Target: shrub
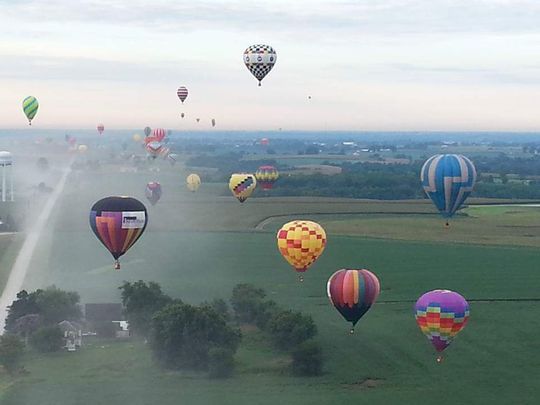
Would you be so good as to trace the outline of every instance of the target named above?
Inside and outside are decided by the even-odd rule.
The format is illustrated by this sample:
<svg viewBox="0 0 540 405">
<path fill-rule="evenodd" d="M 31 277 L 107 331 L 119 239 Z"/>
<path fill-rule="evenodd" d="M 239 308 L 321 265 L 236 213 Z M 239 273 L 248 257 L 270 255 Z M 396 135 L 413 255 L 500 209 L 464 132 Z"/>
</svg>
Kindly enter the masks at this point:
<svg viewBox="0 0 540 405">
<path fill-rule="evenodd" d="M 294 374 L 302 376 L 314 376 L 322 374 L 322 363 L 323 365 L 322 351 L 320 345 L 314 341 L 305 341 L 297 346 L 292 352 L 292 362 L 291 367 Z"/>
<path fill-rule="evenodd" d="M 19 367 L 22 357 L 24 353 L 24 343 L 15 335 L 9 334 L 5 334 L 0 337 L 0 363 L 8 373 L 13 374 Z"/>
<path fill-rule="evenodd" d="M 254 321 L 257 315 L 257 310 L 260 304 L 266 295 L 263 289 L 257 288 L 250 284 L 237 284 L 234 288 L 232 293 L 231 302 L 234 311 L 238 320 L 242 322 L 248 322 L 250 323 Z"/>
<path fill-rule="evenodd" d="M 231 376 L 234 368 L 234 356 L 232 351 L 224 348 L 213 347 L 209 349 L 208 356 L 208 367 L 209 377 L 214 378 L 225 378 Z"/>
<path fill-rule="evenodd" d="M 273 316 L 268 323 L 268 330 L 272 336 L 274 342 L 280 349 L 286 349 L 297 345 L 313 337 L 317 332 L 314 322 L 311 316 L 288 310 L 278 312 Z"/>
<path fill-rule="evenodd" d="M 39 329 L 34 333 L 32 335 L 30 339 L 30 343 L 34 348 L 40 352 L 54 352 L 60 350 L 63 346 L 63 333 L 61 329 L 57 326 L 49 326 L 47 327 L 43 327 Z"/>
</svg>

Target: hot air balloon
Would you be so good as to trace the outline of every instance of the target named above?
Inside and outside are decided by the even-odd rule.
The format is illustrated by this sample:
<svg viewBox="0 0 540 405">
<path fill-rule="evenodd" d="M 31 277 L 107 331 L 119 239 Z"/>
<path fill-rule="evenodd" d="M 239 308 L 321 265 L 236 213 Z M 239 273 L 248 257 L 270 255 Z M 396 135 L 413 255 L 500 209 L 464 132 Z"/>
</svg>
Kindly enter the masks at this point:
<svg viewBox="0 0 540 405">
<path fill-rule="evenodd" d="M 97 129 L 98 132 L 101 136 L 104 131 L 104 125 L 102 124 L 98 124 Z"/>
<path fill-rule="evenodd" d="M 235 173 L 231 175 L 229 183 L 229 187 L 234 196 L 242 203 L 252 194 L 256 187 L 256 179 L 253 174 L 239 173 Z"/>
<path fill-rule="evenodd" d="M 316 222 L 305 220 L 294 220 L 283 225 L 277 234 L 277 243 L 279 251 L 288 263 L 292 265 L 299 274 L 300 281 L 304 281 L 301 273 L 305 272 L 319 257 L 324 250 L 326 243 L 326 234 L 323 228 Z"/>
<path fill-rule="evenodd" d="M 248 47 L 244 52 L 244 63 L 248 69 L 259 82 L 259 86 L 261 86 L 261 82 L 266 75 L 271 71 L 277 59 L 277 55 L 274 49 L 270 45 L 257 44 Z"/>
<path fill-rule="evenodd" d="M 182 112 L 181 114 L 181 118 L 184 118 L 185 117 L 185 113 Z"/>
<path fill-rule="evenodd" d="M 201 118 L 196 118 L 196 122 L 199 123 L 200 119 Z"/>
<path fill-rule="evenodd" d="M 267 138 L 263 138 L 260 140 L 260 144 L 265 146 L 269 145 L 269 139 Z"/>
<path fill-rule="evenodd" d="M 38 100 L 34 97 L 33 96 L 29 96 L 24 99 L 22 104 L 23 106 L 23 111 L 27 118 L 30 126 L 32 120 L 35 116 L 37 113 L 39 106 Z"/>
<path fill-rule="evenodd" d="M 186 87 L 182 86 L 178 88 L 177 93 L 178 98 L 180 99 L 183 104 L 188 95 L 188 91 Z"/>
<path fill-rule="evenodd" d="M 371 307 L 375 303 L 380 291 L 380 284 L 378 278 L 368 270 L 341 269 L 334 273 L 329 279 L 327 285 L 327 293 L 331 302 L 340 313 L 347 321 L 352 323 L 350 333 L 354 333 L 354 327 L 359 320 Z"/>
<path fill-rule="evenodd" d="M 211 121 L 212 127 L 215 127 L 216 123 L 215 119 L 212 118 Z"/>
<path fill-rule="evenodd" d="M 144 133 L 146 137 L 150 136 L 150 135 L 152 131 L 152 129 L 151 128 L 147 126 L 147 127 L 144 128 Z"/>
<path fill-rule="evenodd" d="M 447 219 L 446 225 L 448 226 L 448 220 L 460 207 L 472 191 L 476 180 L 476 170 L 472 162 L 464 156 L 453 154 L 441 154 L 430 157 L 424 164 L 421 170 L 421 180 L 424 191 L 432 201 L 443 217 Z"/>
<path fill-rule="evenodd" d="M 448 290 L 433 290 L 422 295 L 417 301 L 414 308 L 416 321 L 421 330 L 431 342 L 439 354 L 448 347 L 454 338 L 465 326 L 469 317 L 469 306 L 467 301 L 458 293 Z M 442 361 L 442 354 L 437 359 L 438 363 Z"/>
<path fill-rule="evenodd" d="M 82 144 L 78 146 L 78 150 L 80 153 L 84 153 L 86 152 L 88 148 L 87 145 Z"/>
<path fill-rule="evenodd" d="M 149 182 L 146 186 L 145 191 L 145 195 L 146 197 L 152 205 L 152 206 L 156 204 L 159 200 L 160 199 L 162 194 L 162 190 L 161 186 L 159 182 Z"/>
<path fill-rule="evenodd" d="M 132 138 L 134 142 L 139 143 L 142 141 L 142 136 L 139 134 L 137 133 L 133 135 Z"/>
<path fill-rule="evenodd" d="M 189 175 L 188 175 L 186 179 L 187 187 L 190 191 L 194 192 L 198 190 L 200 186 L 201 182 L 199 175 L 193 173 Z"/>
<path fill-rule="evenodd" d="M 275 167 L 270 165 L 263 165 L 256 170 L 255 176 L 258 183 L 262 186 L 263 190 L 268 190 L 272 189 L 273 185 L 279 177 L 279 173 Z"/>
<path fill-rule="evenodd" d="M 119 258 L 126 253 L 129 249 L 140 237 L 143 233 L 146 227 L 148 219 L 146 208 L 141 202 L 134 198 L 123 196 L 112 196 L 101 199 L 92 206 L 89 219 L 91 227 L 96 236 L 110 252 L 115 260 L 115 269 L 120 269 Z"/>
<path fill-rule="evenodd" d="M 166 133 L 165 129 L 161 128 L 156 128 L 152 130 L 152 134 L 151 136 L 159 142 L 162 142 L 166 135 Z"/>
</svg>

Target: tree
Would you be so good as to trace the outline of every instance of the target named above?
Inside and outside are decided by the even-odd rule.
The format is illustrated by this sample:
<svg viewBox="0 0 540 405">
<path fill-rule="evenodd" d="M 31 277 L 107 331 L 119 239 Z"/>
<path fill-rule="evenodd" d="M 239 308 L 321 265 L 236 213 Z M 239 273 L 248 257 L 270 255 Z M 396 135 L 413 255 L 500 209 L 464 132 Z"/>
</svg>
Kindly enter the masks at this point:
<svg viewBox="0 0 540 405">
<path fill-rule="evenodd" d="M 8 373 L 13 374 L 18 369 L 24 353 L 24 343 L 15 335 L 9 334 L 5 334 L 0 337 L 0 363 Z"/>
<path fill-rule="evenodd" d="M 173 300 L 170 297 L 163 293 L 159 284 L 152 282 L 147 283 L 140 279 L 139 281 L 131 283 L 126 281 L 123 285 L 119 287 L 126 317 L 127 320 L 133 333 L 143 336 L 147 336 L 150 331 L 153 315 Z"/>
<path fill-rule="evenodd" d="M 278 306 L 275 301 L 270 300 L 264 301 L 259 303 L 257 307 L 254 321 L 257 327 L 262 330 L 266 330 L 269 322 L 275 314 L 281 310 Z"/>
<path fill-rule="evenodd" d="M 298 345 L 292 352 L 292 362 L 291 367 L 294 374 L 302 376 L 314 376 L 322 374 L 322 363 L 323 365 L 322 351 L 320 346 L 317 342 L 310 340 L 311 341 L 306 341 Z"/>
<path fill-rule="evenodd" d="M 222 299 L 214 299 L 208 303 L 204 302 L 201 306 L 208 306 L 214 310 L 218 313 L 221 314 L 226 321 L 229 321 L 231 318 L 229 307 L 226 301 Z"/>
<path fill-rule="evenodd" d="M 14 327 L 12 332 L 24 337 L 25 344 L 28 343 L 28 339 L 32 333 L 33 333 L 41 326 L 42 322 L 41 317 L 37 314 L 29 314 L 20 317 L 16 319 Z"/>
<path fill-rule="evenodd" d="M 162 366 L 173 369 L 185 369 L 208 370 L 209 364 L 209 352 L 211 348 L 217 348 L 227 350 L 234 354 L 238 347 L 241 337 L 240 331 L 228 325 L 222 316 L 209 306 L 196 307 L 180 302 L 175 302 L 166 306 L 154 316 L 152 322 L 153 326 L 152 331 L 151 346 L 155 357 Z"/>
<path fill-rule="evenodd" d="M 307 340 L 313 337 L 317 332 L 316 326 L 311 316 L 302 314 L 303 313 L 288 310 L 278 312 L 272 317 L 268 323 L 268 330 L 272 336 L 274 342 L 280 349 L 286 349 L 294 347 Z"/>
<path fill-rule="evenodd" d="M 43 289 L 39 289 L 33 292 L 29 293 L 25 290 L 20 291 L 17 295 L 17 299 L 8 308 L 8 314 L 5 327 L 6 331 L 15 332 L 17 319 L 27 315 L 34 314 L 39 315 L 41 322 L 45 325 L 54 325 L 64 320 L 77 320 L 81 318 L 81 311 L 78 304 L 80 299 L 78 293 L 65 291 L 59 289 L 54 286 Z"/>
<path fill-rule="evenodd" d="M 40 352 L 52 352 L 59 351 L 63 346 L 63 333 L 59 326 L 47 326 L 39 329 L 33 333 L 30 339 L 30 342 L 33 347 Z"/>
<path fill-rule="evenodd" d="M 233 288 L 231 302 L 234 311 L 239 321 L 244 322 L 253 322 L 257 315 L 257 310 L 259 309 L 259 305 L 265 297 L 266 293 L 263 289 L 257 288 L 251 284 L 238 284 Z"/>
<path fill-rule="evenodd" d="M 230 350 L 223 348 L 212 347 L 209 351 L 208 356 L 208 371 L 209 377 L 214 378 L 225 378 L 231 376 L 234 369 L 234 353 Z"/>
</svg>

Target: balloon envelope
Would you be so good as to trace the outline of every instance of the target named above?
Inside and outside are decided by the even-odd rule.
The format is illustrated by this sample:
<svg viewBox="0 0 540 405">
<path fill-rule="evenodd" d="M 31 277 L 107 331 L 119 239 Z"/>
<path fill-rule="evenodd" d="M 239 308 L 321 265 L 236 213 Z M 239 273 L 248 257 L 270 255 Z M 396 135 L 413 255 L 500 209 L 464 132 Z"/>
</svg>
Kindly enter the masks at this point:
<svg viewBox="0 0 540 405">
<path fill-rule="evenodd" d="M 104 131 L 104 126 L 103 124 L 99 124 L 97 127 L 98 133 L 101 135 Z"/>
<path fill-rule="evenodd" d="M 158 141 L 158 142 L 162 142 L 166 135 L 166 133 L 165 129 L 161 128 L 157 128 L 152 130 L 152 135 L 150 135 Z"/>
<path fill-rule="evenodd" d="M 275 51 L 271 46 L 262 44 L 257 44 L 248 47 L 244 52 L 244 63 L 248 69 L 259 82 L 259 87 L 264 77 L 272 70 L 277 59 L 277 55 Z"/>
<path fill-rule="evenodd" d="M 255 174 L 258 183 L 262 186 L 263 190 L 268 190 L 272 189 L 273 185 L 279 177 L 279 173 L 275 167 L 270 165 L 265 165 L 258 168 Z"/>
<path fill-rule="evenodd" d="M 229 187 L 233 195 L 242 203 L 252 194 L 256 187 L 257 182 L 255 177 L 253 174 L 239 173 L 235 173 L 231 175 L 229 183 Z"/>
<path fill-rule="evenodd" d="M 378 279 L 371 271 L 364 269 L 359 270 L 349 269 L 342 269 L 334 273 L 329 279 L 327 285 L 327 293 L 330 300 L 334 306 L 347 321 L 352 323 L 354 327 L 358 321 L 371 307 L 375 302 L 380 292 L 380 284 Z"/>
<path fill-rule="evenodd" d="M 453 154 L 441 154 L 430 157 L 424 164 L 421 170 L 421 180 L 424 191 L 432 201 L 443 217 L 448 218 L 453 216 L 463 203 L 472 191 L 476 180 L 476 170 L 472 162 L 464 156 Z"/>
<path fill-rule="evenodd" d="M 431 342 L 437 351 L 441 352 L 448 347 L 455 336 L 463 329 L 467 322 L 469 317 L 469 303 L 459 294 L 449 290 L 433 290 L 422 295 L 417 301 L 414 308 L 416 321 L 421 330 Z"/>
<path fill-rule="evenodd" d="M 151 128 L 147 126 L 147 127 L 144 128 L 144 133 L 147 138 L 151 133 L 152 132 Z"/>
<path fill-rule="evenodd" d="M 34 97 L 33 96 L 29 96 L 24 99 L 22 104 L 23 106 L 23 111 L 27 118 L 29 122 L 29 125 L 31 125 L 31 122 L 37 113 L 39 106 L 38 100 Z"/>
<path fill-rule="evenodd" d="M 177 95 L 183 104 L 188 95 L 188 91 L 186 87 L 182 86 L 178 88 L 177 93 Z"/>
<path fill-rule="evenodd" d="M 277 242 L 279 251 L 288 263 L 294 267 L 297 272 L 304 272 L 317 260 L 324 250 L 326 245 L 326 234 L 323 228 L 316 222 L 305 220 L 294 220 L 283 225 L 277 234 Z"/>
<path fill-rule="evenodd" d="M 200 186 L 201 182 L 199 175 L 193 173 L 189 175 L 188 175 L 186 179 L 187 187 L 190 191 L 194 192 L 198 190 Z"/>
<path fill-rule="evenodd" d="M 146 227 L 148 218 L 145 206 L 135 198 L 122 196 L 112 196 L 101 199 L 92 206 L 89 218 L 90 226 L 95 235 L 110 252 L 116 261 L 116 267 L 119 268 L 118 259 L 127 252 L 140 237 L 143 233 Z"/>
<path fill-rule="evenodd" d="M 152 205 L 154 205 L 158 202 L 161 197 L 162 193 L 162 189 L 160 183 L 158 182 L 150 182 L 146 185 L 145 194 L 146 197 Z"/>
</svg>

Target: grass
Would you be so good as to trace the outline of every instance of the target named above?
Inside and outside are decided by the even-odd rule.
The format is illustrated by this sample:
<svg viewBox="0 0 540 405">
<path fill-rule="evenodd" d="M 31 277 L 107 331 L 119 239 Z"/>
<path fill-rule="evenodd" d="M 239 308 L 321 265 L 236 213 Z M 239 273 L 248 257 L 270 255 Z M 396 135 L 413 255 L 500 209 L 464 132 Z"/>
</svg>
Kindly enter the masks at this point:
<svg viewBox="0 0 540 405">
<path fill-rule="evenodd" d="M 84 302 L 119 302 L 118 286 L 124 280 L 155 280 L 172 296 L 194 303 L 218 297 L 227 299 L 235 283 L 250 282 L 267 290 L 268 296 L 282 306 L 300 310 L 314 316 L 325 357 L 325 374 L 316 378 L 298 378 L 287 374 L 287 358 L 275 350 L 255 331 L 247 330 L 237 357 L 237 374 L 230 380 L 210 380 L 199 374 L 164 371 L 156 367 L 146 346 L 140 342 L 94 342 L 79 352 L 44 355 L 28 353 L 24 365 L 30 374 L 13 378 L 0 374 L 1 403 L 7 405 L 38 404 L 109 404 L 118 402 L 136 404 L 322 404 L 347 402 L 377 404 L 437 402 L 441 404 L 470 403 L 534 403 L 540 392 L 536 379 L 540 360 L 537 333 L 540 327 L 540 302 L 496 302 L 488 300 L 503 298 L 538 298 L 540 251 L 533 246 L 519 247 L 525 237 L 504 234 L 500 225 L 515 224 L 521 229 L 537 220 L 506 211 L 492 216 L 490 208 L 471 208 L 467 218 L 458 218 L 447 231 L 426 202 L 388 203 L 327 199 L 252 199 L 242 205 L 230 198 L 216 198 L 223 186 L 202 187 L 200 193 L 192 194 L 183 190 L 183 170 L 175 168 L 159 174 L 120 174 L 72 177 L 35 254 L 25 286 L 30 289 L 55 284 L 61 288 L 79 291 Z M 107 194 L 131 194 L 143 198 L 144 183 L 156 177 L 163 184 L 164 196 L 155 207 L 149 207 L 150 223 L 146 233 L 124 258 L 121 272 L 112 270 L 112 260 L 90 231 L 86 220 L 91 202 Z M 411 305 L 423 292 L 436 288 L 455 289 L 471 300 L 471 321 L 447 351 L 445 363 L 436 364 L 433 350 L 415 324 Z M 341 267 L 372 269 L 379 277 L 383 288 L 378 302 L 359 323 L 355 336 L 348 335 L 349 327 L 327 300 L 325 286 L 328 276 Z M 274 229 L 294 213 L 319 219 L 329 232 L 327 249 L 301 282 L 277 252 Z M 482 234 L 506 246 L 478 246 Z M 269 216 L 263 231 L 254 231 L 254 227 Z"/>
</svg>

